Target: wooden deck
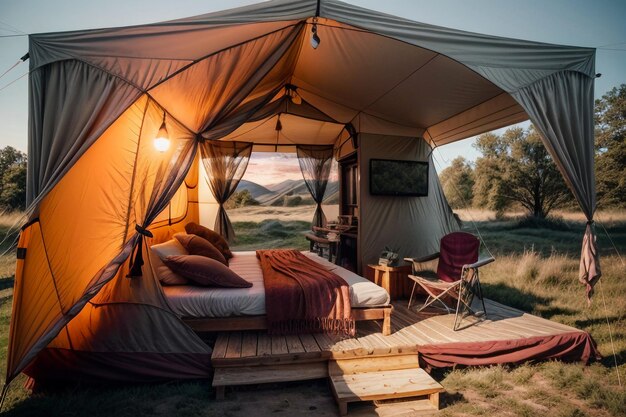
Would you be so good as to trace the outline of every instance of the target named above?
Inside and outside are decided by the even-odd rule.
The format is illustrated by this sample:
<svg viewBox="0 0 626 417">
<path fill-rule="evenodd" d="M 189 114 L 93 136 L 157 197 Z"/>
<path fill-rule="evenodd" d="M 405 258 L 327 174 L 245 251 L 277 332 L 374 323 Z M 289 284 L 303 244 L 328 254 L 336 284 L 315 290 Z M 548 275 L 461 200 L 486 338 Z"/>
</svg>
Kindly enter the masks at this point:
<svg viewBox="0 0 626 417">
<path fill-rule="evenodd" d="M 472 318 L 465 320 L 463 328 L 457 331 L 452 330 L 454 315 L 409 312 L 404 301 L 396 302 L 392 318 L 392 335 L 382 336 L 379 322 L 363 322 L 357 324 L 357 335 L 354 339 L 324 334 L 289 336 L 270 336 L 264 331 L 222 332 L 217 337 L 212 356 L 212 363 L 215 368 L 284 364 L 289 363 L 326 362 L 331 359 L 344 359 L 364 357 L 417 355 L 421 347 L 446 346 L 458 343 L 531 340 L 537 338 L 553 336 L 581 331 L 571 327 L 535 316 L 486 299 L 488 319 L 480 321 Z"/>
</svg>

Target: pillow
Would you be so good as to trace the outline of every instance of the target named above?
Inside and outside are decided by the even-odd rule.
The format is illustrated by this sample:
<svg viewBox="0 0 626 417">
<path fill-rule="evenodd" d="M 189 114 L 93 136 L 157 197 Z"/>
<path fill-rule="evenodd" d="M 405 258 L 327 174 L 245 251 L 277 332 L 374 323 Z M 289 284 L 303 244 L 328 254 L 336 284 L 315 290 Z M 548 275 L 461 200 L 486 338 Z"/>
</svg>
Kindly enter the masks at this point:
<svg viewBox="0 0 626 417">
<path fill-rule="evenodd" d="M 222 253 L 217 248 L 204 238 L 194 234 L 176 233 L 174 236 L 190 255 L 196 255 L 208 257 L 216 260 L 227 266 L 228 266 L 228 262 Z"/>
<path fill-rule="evenodd" d="M 175 255 L 167 257 L 164 261 L 167 266 L 175 272 L 183 277 L 193 281 L 198 285 L 237 288 L 250 288 L 252 284 L 242 278 L 223 264 L 213 259 L 197 255 Z"/>
<path fill-rule="evenodd" d="M 162 260 L 171 255 L 188 255 L 185 249 L 177 240 L 173 239 L 163 243 L 151 246 L 151 250 L 152 254 L 151 258 L 151 262 L 158 279 L 165 285 L 184 285 L 189 284 L 189 280 L 177 274 L 162 262 Z"/>
<path fill-rule="evenodd" d="M 185 229 L 187 233 L 196 235 L 210 242 L 214 246 L 223 254 L 226 259 L 229 259 L 233 257 L 233 255 L 229 248 L 227 241 L 219 234 L 210 229 L 193 222 L 186 224 Z"/>
</svg>

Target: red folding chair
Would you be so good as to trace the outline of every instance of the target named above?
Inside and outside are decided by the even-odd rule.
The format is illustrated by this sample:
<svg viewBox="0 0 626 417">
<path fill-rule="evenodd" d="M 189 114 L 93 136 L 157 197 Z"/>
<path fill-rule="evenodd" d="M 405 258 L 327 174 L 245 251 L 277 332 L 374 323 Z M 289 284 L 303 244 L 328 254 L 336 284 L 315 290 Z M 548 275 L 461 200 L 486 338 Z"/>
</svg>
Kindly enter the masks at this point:
<svg viewBox="0 0 626 417">
<path fill-rule="evenodd" d="M 455 232 L 445 236 L 441 239 L 439 252 L 420 258 L 405 258 L 405 261 L 413 263 L 412 274 L 408 276 L 414 283 L 408 306 L 410 308 L 417 284 L 425 291 L 428 296 L 418 312 L 436 303 L 448 313 L 455 312 L 454 330 L 457 330 L 463 318 L 470 314 L 480 317 L 486 317 L 486 311 L 479 279 L 479 268 L 494 261 L 494 257 L 491 257 L 478 261 L 480 242 L 474 235 L 463 232 Z M 436 272 L 424 269 L 422 264 L 439 258 Z M 481 301 L 483 311 L 473 311 L 472 304 L 475 296 Z"/>
</svg>

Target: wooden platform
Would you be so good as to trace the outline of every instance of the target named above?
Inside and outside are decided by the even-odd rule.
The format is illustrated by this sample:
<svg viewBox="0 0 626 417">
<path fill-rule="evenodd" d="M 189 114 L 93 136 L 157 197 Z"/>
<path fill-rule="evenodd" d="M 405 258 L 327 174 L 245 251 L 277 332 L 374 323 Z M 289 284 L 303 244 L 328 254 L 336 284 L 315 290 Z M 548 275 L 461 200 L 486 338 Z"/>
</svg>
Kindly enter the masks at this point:
<svg viewBox="0 0 626 417">
<path fill-rule="evenodd" d="M 413 395 L 426 396 L 426 404 L 418 399 L 403 404 L 409 414 L 417 410 L 428 413 L 437 407 L 440 388 L 435 381 L 420 377 L 428 375 L 419 366 L 486 365 L 500 363 L 514 363 L 545 358 L 582 359 L 596 348 L 588 333 L 571 327 L 534 316 L 486 299 L 487 319 L 465 318 L 460 330 L 452 330 L 455 315 L 430 312 L 417 313 L 408 309 L 405 301 L 395 302 L 391 336 L 382 336 L 380 323 L 372 321 L 357 323 L 357 335 L 353 338 L 324 334 L 289 336 L 269 336 L 266 331 L 244 331 L 222 332 L 217 335 L 211 360 L 215 371 L 213 383 L 218 398 L 223 398 L 226 387 L 271 382 L 281 382 L 331 377 L 341 414 L 347 412 L 347 403 L 364 400 L 405 399 Z M 394 416 L 399 405 L 395 404 L 389 409 Z M 383 413 L 384 405 L 376 402 L 378 412 Z"/>
<path fill-rule="evenodd" d="M 289 336 L 269 336 L 265 331 L 221 332 L 217 337 L 212 356 L 213 367 L 247 366 L 266 365 L 290 362 L 300 363 L 368 356 L 390 356 L 412 354 L 418 354 L 420 347 L 474 342 L 479 343 L 498 341 L 513 341 L 582 331 L 572 327 L 534 316 L 486 299 L 488 318 L 482 321 L 477 321 L 472 318 L 465 320 L 463 328 L 457 331 L 452 330 L 454 315 L 443 315 L 426 312 L 418 313 L 408 310 L 405 301 L 395 302 L 392 323 L 392 335 L 382 336 L 379 322 L 365 322 L 357 324 L 357 338 L 348 338 L 324 334 Z"/>
</svg>

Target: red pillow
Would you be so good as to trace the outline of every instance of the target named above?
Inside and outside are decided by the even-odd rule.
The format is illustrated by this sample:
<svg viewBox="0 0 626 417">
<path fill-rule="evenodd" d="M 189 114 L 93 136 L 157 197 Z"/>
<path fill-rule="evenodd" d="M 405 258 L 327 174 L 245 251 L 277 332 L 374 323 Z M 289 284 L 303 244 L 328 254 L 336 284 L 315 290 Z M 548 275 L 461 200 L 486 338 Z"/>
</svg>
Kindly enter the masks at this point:
<svg viewBox="0 0 626 417">
<path fill-rule="evenodd" d="M 192 234 L 177 233 L 174 236 L 186 250 L 191 255 L 196 255 L 208 257 L 216 260 L 227 266 L 228 266 L 228 262 L 224 256 L 216 247 L 206 240 L 197 235 Z"/>
<path fill-rule="evenodd" d="M 202 286 L 212 286 L 236 288 L 248 288 L 252 286 L 251 283 L 242 278 L 223 264 L 213 259 L 197 255 L 175 255 L 166 257 L 164 261 L 166 265 L 176 273 Z"/>
<path fill-rule="evenodd" d="M 223 254 L 226 259 L 232 258 L 233 255 L 229 248 L 227 241 L 218 233 L 210 229 L 193 222 L 192 222 L 185 225 L 185 229 L 187 233 L 196 235 L 210 242 L 214 246 Z"/>
</svg>

